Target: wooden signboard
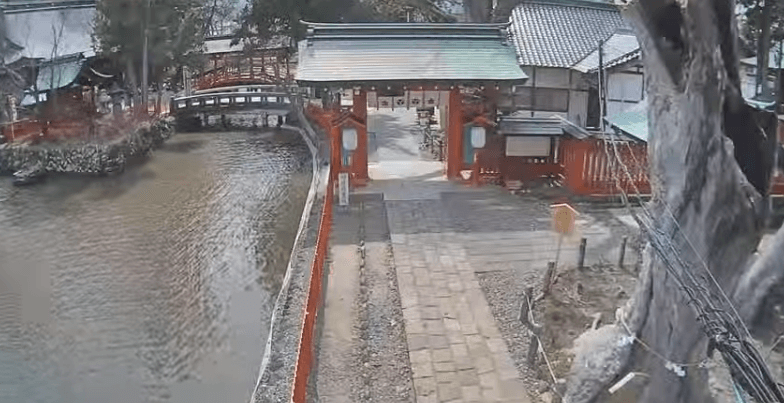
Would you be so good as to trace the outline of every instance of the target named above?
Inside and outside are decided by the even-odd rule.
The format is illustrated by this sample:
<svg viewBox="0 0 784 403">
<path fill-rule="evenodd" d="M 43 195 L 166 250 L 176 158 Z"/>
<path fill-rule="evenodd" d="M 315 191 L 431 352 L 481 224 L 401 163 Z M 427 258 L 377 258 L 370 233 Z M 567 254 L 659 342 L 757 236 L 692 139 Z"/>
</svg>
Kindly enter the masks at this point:
<svg viewBox="0 0 784 403">
<path fill-rule="evenodd" d="M 551 205 L 553 216 L 553 227 L 554 231 L 560 234 L 565 235 L 571 234 L 574 230 L 576 218 L 578 214 L 576 210 L 568 204 L 557 204 Z"/>
<path fill-rule="evenodd" d="M 338 173 L 338 186 L 339 206 L 349 206 L 349 174 L 345 172 Z"/>
</svg>

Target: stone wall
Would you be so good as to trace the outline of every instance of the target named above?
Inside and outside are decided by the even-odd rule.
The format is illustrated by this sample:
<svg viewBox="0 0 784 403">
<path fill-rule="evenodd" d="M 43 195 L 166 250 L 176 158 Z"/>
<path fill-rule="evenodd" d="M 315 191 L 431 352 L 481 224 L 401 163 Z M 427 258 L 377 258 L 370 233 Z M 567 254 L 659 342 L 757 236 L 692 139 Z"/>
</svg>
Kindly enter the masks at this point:
<svg viewBox="0 0 784 403">
<path fill-rule="evenodd" d="M 274 128 L 277 124 L 277 119 L 279 115 L 274 112 L 258 111 L 236 111 L 220 114 L 212 113 L 194 114 L 190 115 L 186 114 L 180 115 L 177 119 L 177 129 L 181 131 L 221 131 L 244 130 L 256 130 L 266 128 Z M 296 119 L 295 112 L 286 112 L 280 115 L 283 120 L 282 124 L 293 124 Z"/>
<path fill-rule="evenodd" d="M 48 143 L 33 145 L 8 143 L 0 145 L 0 174 L 8 174 L 35 164 L 41 164 L 48 173 L 59 173 L 102 174 L 124 169 L 127 163 L 135 157 L 143 156 L 159 146 L 174 133 L 174 125 L 171 119 L 157 121 L 153 123 L 143 123 L 136 127 L 132 132 L 118 140 L 108 141 L 92 141 L 88 140 L 70 141 L 63 143 Z"/>
</svg>

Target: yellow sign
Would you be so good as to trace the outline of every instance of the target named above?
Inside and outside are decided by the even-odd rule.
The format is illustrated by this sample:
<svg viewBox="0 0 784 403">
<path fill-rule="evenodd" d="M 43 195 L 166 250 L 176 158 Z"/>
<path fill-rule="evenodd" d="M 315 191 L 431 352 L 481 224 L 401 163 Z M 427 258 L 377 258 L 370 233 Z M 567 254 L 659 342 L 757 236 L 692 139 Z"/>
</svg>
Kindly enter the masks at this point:
<svg viewBox="0 0 784 403">
<path fill-rule="evenodd" d="M 555 232 L 566 235 L 571 234 L 574 230 L 576 217 L 580 214 L 568 204 L 555 204 L 551 206 L 553 213 L 553 228 Z"/>
</svg>

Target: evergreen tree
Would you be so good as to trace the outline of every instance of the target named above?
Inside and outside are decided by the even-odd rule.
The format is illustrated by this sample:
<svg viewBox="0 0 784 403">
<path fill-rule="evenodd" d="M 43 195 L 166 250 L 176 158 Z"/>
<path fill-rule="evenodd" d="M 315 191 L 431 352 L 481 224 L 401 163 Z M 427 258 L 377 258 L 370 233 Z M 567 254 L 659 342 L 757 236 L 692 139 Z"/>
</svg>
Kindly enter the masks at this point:
<svg viewBox="0 0 784 403">
<path fill-rule="evenodd" d="M 742 8 L 742 18 L 743 22 L 740 32 L 749 53 L 757 54 L 757 79 L 759 83 L 768 76 L 768 67 L 770 63 L 769 57 L 771 49 L 778 49 L 777 44 L 784 39 L 784 20 L 782 16 L 784 5 L 781 0 L 738 0 Z M 768 96 L 769 87 L 763 86 L 761 95 Z"/>
<path fill-rule="evenodd" d="M 288 36 L 297 41 L 305 37 L 305 27 L 298 21 L 319 22 L 403 22 L 408 20 L 423 22 L 449 22 L 454 20 L 445 10 L 456 0 L 254 0 L 242 11 L 240 19 L 241 27 L 235 35 L 237 43 L 243 38 L 255 38 L 263 41 L 278 36 Z"/>
<path fill-rule="evenodd" d="M 97 4 L 94 39 L 98 52 L 112 59 L 126 70 L 126 83 L 132 88 L 137 88 L 142 74 L 142 67 L 145 30 L 148 40 L 149 75 L 151 83 L 159 83 L 171 76 L 171 72 L 177 71 L 183 66 L 198 66 L 204 41 L 205 0 L 101 0 Z"/>
</svg>

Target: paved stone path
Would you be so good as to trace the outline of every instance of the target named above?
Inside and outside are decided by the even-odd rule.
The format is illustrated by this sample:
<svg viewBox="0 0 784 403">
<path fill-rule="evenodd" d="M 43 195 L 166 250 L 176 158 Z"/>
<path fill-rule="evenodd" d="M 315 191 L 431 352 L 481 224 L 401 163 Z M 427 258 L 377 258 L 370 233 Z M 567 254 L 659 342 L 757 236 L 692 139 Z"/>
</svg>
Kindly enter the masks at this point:
<svg viewBox="0 0 784 403">
<path fill-rule="evenodd" d="M 546 270 L 547 262 L 555 259 L 558 238 L 551 230 L 547 207 L 512 195 L 495 187 L 472 188 L 445 181 L 441 163 L 423 158 L 417 147 L 418 140 L 406 131 L 415 117 L 401 112 L 380 114 L 375 120 L 370 170 L 372 184 L 352 194 L 383 195 L 383 210 L 386 214 L 404 324 L 416 403 L 443 402 L 530 402 L 529 398 L 475 274 L 495 270 L 517 270 L 532 273 Z M 613 242 L 609 230 L 588 217 L 582 217 L 579 225 L 583 233 L 564 240 L 559 260 L 570 265 L 575 264 L 580 236 L 585 236 L 593 243 Z M 352 285 L 329 285 L 325 319 L 333 329 L 353 323 L 346 308 Z M 354 282 L 358 276 L 346 272 L 356 269 L 355 254 L 350 254 L 347 243 L 333 241 L 331 252 L 335 271 L 329 282 Z M 335 218 L 335 228 L 355 227 L 356 215 L 337 214 Z M 586 264 L 614 258 L 595 254 L 589 244 Z M 335 398 L 321 401 L 345 401 L 344 388 L 333 388 Z M 332 357 L 335 353 L 324 352 L 324 357 Z M 330 313 L 331 302 L 337 309 Z"/>
<path fill-rule="evenodd" d="M 386 208 L 399 289 L 417 403 L 442 402 L 528 402 L 528 397 L 480 287 L 469 254 L 457 239 L 457 223 L 448 212 L 452 194 L 467 194 L 480 199 L 484 197 L 483 192 L 444 181 L 442 163 L 419 158 L 413 136 L 396 136 L 391 144 L 397 150 L 386 150 L 383 141 L 386 132 L 409 126 L 413 120 L 406 122 L 406 115 L 396 114 L 381 118 L 382 122 L 394 122 L 395 127 L 387 127 L 379 123 L 377 135 L 381 143 L 378 148 L 379 162 L 369 167 L 374 183 L 363 192 L 383 194 Z M 400 152 L 400 148 L 408 148 L 410 152 Z"/>
<path fill-rule="evenodd" d="M 392 220 L 392 240 L 415 388 L 418 403 L 459 401 L 472 402 L 524 402 L 528 399 L 503 339 L 500 334 L 464 249 L 452 242 L 452 234 L 446 233 L 405 234 L 395 231 L 395 227 L 406 226 Z"/>
</svg>

